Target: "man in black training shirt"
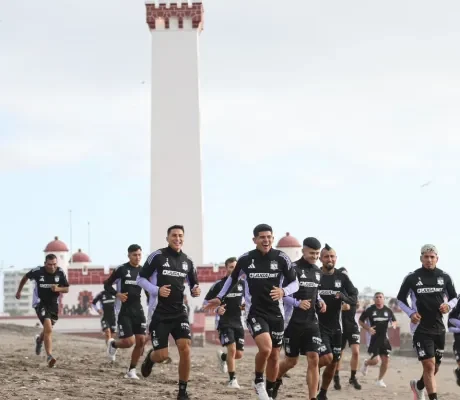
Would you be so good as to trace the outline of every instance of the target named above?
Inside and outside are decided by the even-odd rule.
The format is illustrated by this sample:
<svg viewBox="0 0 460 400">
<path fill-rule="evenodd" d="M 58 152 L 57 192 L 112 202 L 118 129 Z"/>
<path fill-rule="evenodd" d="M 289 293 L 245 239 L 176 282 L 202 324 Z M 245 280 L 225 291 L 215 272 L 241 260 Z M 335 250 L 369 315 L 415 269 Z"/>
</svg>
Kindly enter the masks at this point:
<svg viewBox="0 0 460 400">
<path fill-rule="evenodd" d="M 334 388 L 337 390 L 341 390 L 341 386 L 339 374 L 341 367 L 343 352 L 348 342 L 351 349 L 352 355 L 350 362 L 350 368 L 352 375 L 356 377 L 356 373 L 358 369 L 359 360 L 360 338 L 360 330 L 356 318 L 357 304 L 351 305 L 346 303 L 342 303 L 342 348 L 341 357 L 338 363 L 334 378 Z M 363 388 L 356 378 L 354 379 L 350 379 L 349 382 L 356 390 L 360 390 Z M 348 271 L 345 267 L 337 268 L 338 271 L 348 275 Z"/>
<path fill-rule="evenodd" d="M 99 293 L 92 301 L 93 308 L 101 315 L 101 326 L 103 333 L 104 331 L 106 345 L 116 331 L 116 321 L 114 305 L 116 297 L 111 293 L 104 290 Z"/>
<path fill-rule="evenodd" d="M 58 321 L 59 304 L 58 304 L 60 293 L 68 293 L 69 285 L 64 270 L 57 266 L 57 257 L 53 254 L 48 254 L 45 259 L 44 266 L 35 268 L 26 273 L 21 280 L 16 295 L 16 299 L 20 300 L 22 290 L 28 279 L 35 282 L 32 305 L 43 327 L 42 333 L 35 338 L 36 348 L 36 354 L 40 355 L 43 342 L 47 356 L 47 363 L 50 368 L 55 365 L 56 360 L 52 355 L 52 331 L 54 324 Z"/>
<path fill-rule="evenodd" d="M 221 343 L 227 349 L 226 353 L 219 349 L 217 353 L 218 360 L 221 371 L 229 374 L 229 381 L 227 386 L 230 388 L 239 389 L 240 387 L 235 376 L 235 360 L 242 359 L 244 348 L 244 340 L 245 334 L 242 322 L 242 312 L 244 295 L 246 286 L 246 282 L 241 278 L 224 299 L 222 303 L 216 310 L 216 329 L 218 330 Z M 227 279 L 231 274 L 235 268 L 237 261 L 235 257 L 225 260 L 226 276 L 215 283 L 210 289 L 205 297 L 204 306 L 210 300 L 215 298 L 222 289 Z"/>
<path fill-rule="evenodd" d="M 397 297 L 399 306 L 411 319 L 412 324 L 417 324 L 413 336 L 413 343 L 423 367 L 423 374 L 419 381 L 413 380 L 409 383 L 416 399 L 424 399 L 423 389 L 426 388 L 430 400 L 437 400 L 435 375 L 439 369 L 443 355 L 445 344 L 445 327 L 442 315 L 449 313 L 457 304 L 457 294 L 450 275 L 436 267 L 438 260 L 438 251 L 434 245 L 429 244 L 422 246 L 420 259 L 422 267 L 409 274 L 404 280 Z M 410 294 L 415 300 L 417 304 L 409 304 L 408 300 Z M 447 304 L 443 298 L 449 299 Z"/>
<path fill-rule="evenodd" d="M 136 367 L 144 348 L 146 327 L 146 321 L 143 308 L 141 302 L 141 289 L 137 284 L 136 280 L 140 270 L 140 264 L 142 256 L 142 250 L 139 245 L 133 244 L 128 247 L 128 254 L 129 262 L 123 264 L 116 268 L 104 283 L 104 290 L 116 297 L 115 306 L 115 311 L 117 315 L 118 335 L 118 340 L 111 338 L 108 342 L 107 349 L 108 355 L 113 361 L 118 348 L 130 348 L 134 346 L 131 356 L 131 362 L 127 372 L 124 378 L 139 379 L 136 372 Z M 115 283 L 116 289 L 112 288 Z"/>
<path fill-rule="evenodd" d="M 179 353 L 179 387 L 178 400 L 188 400 L 187 385 L 190 376 L 191 360 L 191 333 L 187 311 L 184 299 L 185 282 L 187 281 L 190 287 L 192 297 L 199 297 L 201 292 L 198 281 L 196 269 L 191 259 L 181 250 L 184 242 L 184 227 L 180 225 L 175 225 L 167 229 L 167 237 L 168 247 L 160 249 L 150 254 L 139 274 L 137 281 L 139 286 L 149 292 L 149 313 L 151 320 L 149 327 L 153 347 L 148 353 L 142 365 L 141 371 L 144 378 L 149 376 L 155 363 L 160 363 L 168 358 L 168 340 L 170 333 L 175 340 Z"/>
<path fill-rule="evenodd" d="M 307 382 L 309 394 L 309 399 L 316 399 L 317 390 L 319 379 L 319 351 L 322 344 L 316 311 L 317 302 L 322 312 L 326 312 L 326 304 L 319 298 L 318 289 L 322 273 L 320 269 L 314 264 L 318 261 L 321 245 L 319 240 L 313 237 L 308 237 L 303 242 L 303 257 L 292 264 L 292 268 L 295 270 L 299 284 L 299 290 L 291 295 L 284 298 L 285 322 L 284 342 L 285 358 L 280 364 L 278 376 L 272 398 L 276 399 L 281 385 L 283 376 L 298 363 L 299 355 L 306 355 L 308 367 L 307 372 Z"/>
<path fill-rule="evenodd" d="M 320 351 L 320 355 L 319 368 L 326 367 L 322 377 L 321 389 L 318 395 L 318 400 L 327 400 L 327 390 L 334 376 L 337 364 L 341 357 L 342 336 L 341 319 L 341 315 L 342 303 L 353 305 L 357 304 L 357 298 L 358 292 L 347 275 L 335 269 L 337 258 L 336 251 L 327 244 L 322 250 L 320 256 L 322 267 L 321 269 L 322 273 L 319 290 L 319 294 L 325 303 L 327 308 L 325 313 L 318 314 L 319 324 L 321 334 L 322 344 Z M 352 371 L 350 380 L 356 380 L 356 371 Z"/>
<path fill-rule="evenodd" d="M 284 310 L 282 298 L 298 291 L 299 285 L 295 272 L 292 268 L 290 259 L 284 252 L 272 248 L 273 240 L 273 230 L 269 225 L 261 224 L 253 229 L 253 241 L 256 245 L 256 249 L 242 255 L 238 260 L 234 270 L 215 299 L 209 300 L 207 308 L 213 308 L 219 306 L 224 298 L 233 288 L 237 283 L 241 275 L 246 274 L 247 289 L 245 295 L 245 309 L 247 326 L 256 343 L 258 350 L 255 360 L 255 373 L 254 388 L 259 400 L 269 400 L 275 387 L 275 383 L 278 373 L 280 349 L 283 343 L 284 327 Z M 266 386 L 264 382 L 264 374 L 265 370 L 267 375 Z M 287 286 L 282 284 L 286 280 Z"/>
<path fill-rule="evenodd" d="M 457 385 L 460 386 L 460 305 L 458 302 L 456 306 L 449 314 L 448 319 L 448 330 L 454 334 L 454 339 L 453 350 L 457 364 L 457 367 L 454 372 L 455 373 Z"/>
<path fill-rule="evenodd" d="M 388 336 L 388 328 L 391 323 L 392 328 L 396 328 L 396 319 L 391 309 L 384 305 L 384 294 L 378 291 L 374 296 L 374 304 L 368 307 L 361 315 L 359 319 L 359 325 L 371 335 L 370 343 L 368 348 L 368 352 L 371 356 L 370 360 L 365 360 L 361 370 L 363 375 L 367 375 L 368 367 L 377 365 L 380 358 L 381 360 L 379 375 L 376 385 L 380 387 L 386 387 L 383 378 L 388 368 L 389 358 L 392 348 Z"/>
</svg>

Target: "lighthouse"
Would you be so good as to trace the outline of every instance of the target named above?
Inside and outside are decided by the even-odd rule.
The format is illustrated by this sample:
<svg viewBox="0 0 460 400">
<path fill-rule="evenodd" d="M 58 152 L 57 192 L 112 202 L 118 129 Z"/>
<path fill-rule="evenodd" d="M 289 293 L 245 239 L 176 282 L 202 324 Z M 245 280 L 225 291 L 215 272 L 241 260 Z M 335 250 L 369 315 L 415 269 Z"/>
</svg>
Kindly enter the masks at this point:
<svg viewBox="0 0 460 400">
<path fill-rule="evenodd" d="M 166 232 L 168 227 L 176 224 L 183 225 L 185 229 L 184 251 L 192 258 L 196 265 L 203 264 L 203 212 L 201 154 L 199 60 L 199 37 L 203 24 L 203 6 L 201 1 L 186 2 L 158 1 L 146 1 L 147 23 L 151 33 L 151 171 L 150 241 L 151 251 L 166 246 Z"/>
</svg>

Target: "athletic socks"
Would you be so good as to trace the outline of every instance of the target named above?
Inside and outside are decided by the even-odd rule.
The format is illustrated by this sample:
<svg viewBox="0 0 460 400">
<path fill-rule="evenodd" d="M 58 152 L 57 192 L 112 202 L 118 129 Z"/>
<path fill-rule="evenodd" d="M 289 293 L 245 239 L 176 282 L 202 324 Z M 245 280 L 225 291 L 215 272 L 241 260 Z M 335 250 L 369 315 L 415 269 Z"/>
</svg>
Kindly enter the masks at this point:
<svg viewBox="0 0 460 400">
<path fill-rule="evenodd" d="M 429 399 L 430 400 L 438 400 L 437 395 L 437 393 L 433 393 L 428 395 Z"/>
<path fill-rule="evenodd" d="M 230 381 L 234 379 L 235 379 L 235 372 L 228 372 Z"/>
<path fill-rule="evenodd" d="M 129 368 L 129 372 L 130 371 L 136 368 L 136 365 L 130 364 Z"/>
<path fill-rule="evenodd" d="M 255 381 L 254 379 L 255 384 L 256 384 L 260 383 L 264 381 L 263 374 L 263 372 L 255 372 Z"/>
<path fill-rule="evenodd" d="M 351 372 L 351 376 L 350 379 L 356 379 L 356 375 L 357 371 L 356 370 L 352 370 Z"/>
<path fill-rule="evenodd" d="M 419 380 L 418 380 L 416 385 L 418 390 L 423 390 L 425 387 L 423 379 L 423 375 L 422 378 Z"/>
<path fill-rule="evenodd" d="M 224 362 L 228 361 L 227 360 L 227 355 L 226 353 L 222 353 L 221 356 L 221 360 Z"/>
<path fill-rule="evenodd" d="M 116 345 L 115 341 L 113 341 L 112 340 L 111 345 L 113 348 L 117 348 Z"/>
<path fill-rule="evenodd" d="M 179 379 L 179 395 L 184 395 L 186 394 L 187 386 L 187 382 L 183 381 L 180 381 Z"/>
</svg>

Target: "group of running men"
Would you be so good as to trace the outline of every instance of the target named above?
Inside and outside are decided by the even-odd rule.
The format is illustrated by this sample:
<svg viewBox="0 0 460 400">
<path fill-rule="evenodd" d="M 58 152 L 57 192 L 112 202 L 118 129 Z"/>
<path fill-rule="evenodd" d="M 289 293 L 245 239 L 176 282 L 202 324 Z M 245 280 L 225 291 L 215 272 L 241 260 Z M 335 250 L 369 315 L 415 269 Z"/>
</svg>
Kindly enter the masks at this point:
<svg viewBox="0 0 460 400">
<path fill-rule="evenodd" d="M 358 370 L 360 331 L 355 319 L 358 293 L 344 268 L 336 269 L 337 254 L 327 243 L 323 248 L 317 238 L 309 237 L 303 241 L 302 257 L 293 263 L 284 252 L 273 248 L 273 230 L 269 225 L 261 224 L 254 228 L 253 238 L 256 248 L 242 255 L 238 260 L 231 258 L 226 261 L 227 277 L 217 282 L 206 295 L 204 308 L 214 310 L 221 343 L 227 352 L 218 351 L 218 361 L 223 372 L 229 374 L 229 388 L 239 388 L 236 376 L 235 360 L 242 358 L 244 347 L 243 310 L 246 317 L 246 325 L 258 348 L 255 360 L 255 378 L 253 384 L 258 400 L 276 399 L 287 372 L 297 364 L 299 355 L 306 355 L 308 364 L 307 373 L 308 399 L 327 400 L 327 391 L 332 381 L 336 390 L 341 388 L 339 374 L 341 355 L 348 342 L 352 351 L 350 384 L 357 390 L 362 389 L 356 376 Z M 93 304 L 102 304 L 102 327 L 106 335 L 107 353 L 111 360 L 115 359 L 117 349 L 134 347 L 126 377 L 137 380 L 136 367 L 144 349 L 147 328 L 153 343 L 141 366 L 142 377 L 149 377 L 155 364 L 168 361 L 169 335 L 174 338 L 179 354 L 179 400 L 189 399 L 187 388 L 191 366 L 191 332 L 184 298 L 185 284 L 189 284 L 192 297 L 199 297 L 201 293 L 195 266 L 182 250 L 184 239 L 184 226 L 174 225 L 167 230 L 168 246 L 151 253 L 141 268 L 142 248 L 132 244 L 128 249 L 129 261 L 115 269 L 104 283 L 104 289 Z M 454 349 L 459 366 L 455 373 L 460 386 L 460 314 L 456 293 L 450 276 L 436 267 L 438 252 L 434 245 L 424 245 L 421 250 L 422 267 L 405 278 L 398 295 L 399 307 L 411 317 L 413 332 L 413 343 L 423 367 L 422 378 L 409 382 L 415 399 L 425 399 L 425 387 L 430 400 L 437 400 L 435 375 L 439 369 L 444 349 L 445 333 L 443 314 L 449 313 L 449 328 L 455 335 Z M 69 285 L 63 270 L 57 266 L 57 258 L 51 254 L 46 256 L 45 265 L 31 270 L 22 279 L 15 297 L 20 298 L 22 289 L 28 279 L 36 281 L 33 305 L 43 326 L 43 332 L 35 338 L 35 354 L 40 354 L 44 343 L 49 368 L 57 363 L 52 354 L 51 331 L 58 318 L 58 300 L 61 293 L 67 293 Z M 361 314 L 358 324 L 370 334 L 369 357 L 360 370 L 366 375 L 367 368 L 382 361 L 377 386 L 385 387 L 383 380 L 391 350 L 387 332 L 389 326 L 396 327 L 396 321 L 391 309 L 385 306 L 383 293 L 375 293 L 375 303 Z M 142 288 L 146 292 L 148 300 L 148 314 L 146 319 L 141 303 Z M 285 358 L 280 360 L 280 347 L 284 347 Z M 315 265 L 320 257 L 322 268 Z M 324 371 L 320 382 L 320 371 L 324 366 Z M 117 331 L 118 340 L 111 337 Z"/>
</svg>

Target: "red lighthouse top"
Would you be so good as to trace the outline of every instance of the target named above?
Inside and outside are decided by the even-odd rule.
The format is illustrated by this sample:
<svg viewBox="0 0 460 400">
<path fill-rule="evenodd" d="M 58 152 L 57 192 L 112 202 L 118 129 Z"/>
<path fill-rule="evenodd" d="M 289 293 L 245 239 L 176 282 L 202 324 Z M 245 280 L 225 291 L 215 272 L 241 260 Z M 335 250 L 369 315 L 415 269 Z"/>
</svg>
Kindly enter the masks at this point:
<svg viewBox="0 0 460 400">
<path fill-rule="evenodd" d="M 147 15 L 147 23 L 152 30 L 157 29 L 157 21 L 159 20 L 164 21 L 164 29 L 170 29 L 172 20 L 173 19 L 178 21 L 178 29 L 184 29 L 184 21 L 190 21 L 192 28 L 202 30 L 204 9 L 201 0 L 194 0 L 190 6 L 188 2 L 184 1 L 176 1 L 166 2 L 165 0 L 161 0 L 159 4 L 156 4 L 155 0 L 146 1 Z"/>
<path fill-rule="evenodd" d="M 44 250 L 44 252 L 50 252 L 48 253 L 59 252 L 68 252 L 69 250 L 66 244 L 62 241 L 56 236 L 55 236 L 54 240 L 48 243 Z"/>
<path fill-rule="evenodd" d="M 289 232 L 287 232 L 285 236 L 280 239 L 277 245 L 277 248 L 295 248 L 302 247 L 298 240 L 295 237 L 291 236 Z"/>
<path fill-rule="evenodd" d="M 90 263 L 91 261 L 90 257 L 80 249 L 78 249 L 78 252 L 74 253 L 72 256 L 71 262 L 76 263 Z"/>
</svg>

